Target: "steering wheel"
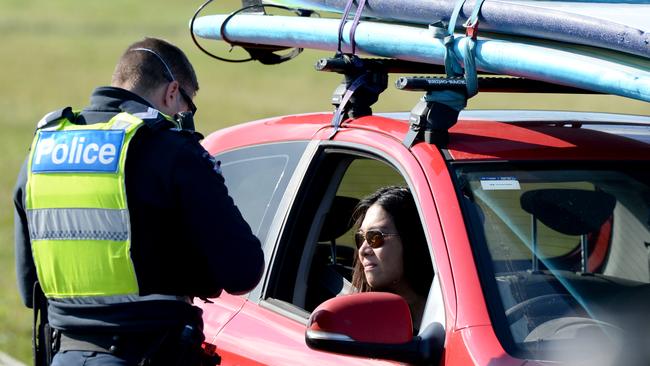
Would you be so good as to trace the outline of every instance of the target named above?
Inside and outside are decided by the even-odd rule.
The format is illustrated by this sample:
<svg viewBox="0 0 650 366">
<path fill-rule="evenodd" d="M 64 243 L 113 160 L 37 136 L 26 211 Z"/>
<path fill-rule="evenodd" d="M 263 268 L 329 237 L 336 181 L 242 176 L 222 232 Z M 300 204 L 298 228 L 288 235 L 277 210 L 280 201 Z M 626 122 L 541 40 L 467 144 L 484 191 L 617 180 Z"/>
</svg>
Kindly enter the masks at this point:
<svg viewBox="0 0 650 366">
<path fill-rule="evenodd" d="M 569 308 L 576 309 L 577 302 L 573 296 L 568 294 L 547 294 L 528 299 L 513 306 L 506 310 L 505 314 L 509 325 L 513 324 L 524 316 L 525 314 L 530 313 L 538 315 L 544 315 L 556 313 L 559 314 L 561 309 L 563 311 Z M 563 305 L 561 307 L 557 305 Z"/>
</svg>

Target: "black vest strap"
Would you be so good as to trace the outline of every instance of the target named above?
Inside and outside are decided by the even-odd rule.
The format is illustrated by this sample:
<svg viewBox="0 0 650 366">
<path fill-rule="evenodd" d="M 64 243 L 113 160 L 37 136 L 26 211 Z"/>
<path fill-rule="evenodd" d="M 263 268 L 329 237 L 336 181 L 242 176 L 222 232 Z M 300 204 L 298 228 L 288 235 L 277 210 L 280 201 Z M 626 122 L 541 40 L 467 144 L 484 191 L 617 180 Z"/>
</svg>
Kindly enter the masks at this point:
<svg viewBox="0 0 650 366">
<path fill-rule="evenodd" d="M 71 107 L 68 106 L 51 112 L 47 114 L 38 122 L 37 129 L 48 127 L 58 122 L 60 119 L 65 118 L 71 121 L 75 121 L 76 117 Z"/>
</svg>

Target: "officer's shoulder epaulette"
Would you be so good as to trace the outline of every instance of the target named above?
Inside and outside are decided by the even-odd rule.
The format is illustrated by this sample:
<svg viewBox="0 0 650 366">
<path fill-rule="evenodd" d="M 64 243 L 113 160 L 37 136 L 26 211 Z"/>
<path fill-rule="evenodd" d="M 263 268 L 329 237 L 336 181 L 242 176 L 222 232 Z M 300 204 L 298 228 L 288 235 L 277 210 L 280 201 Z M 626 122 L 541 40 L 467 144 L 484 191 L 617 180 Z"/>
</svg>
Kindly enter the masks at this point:
<svg viewBox="0 0 650 366">
<path fill-rule="evenodd" d="M 144 124 L 152 130 L 157 130 L 165 128 L 172 128 L 176 125 L 167 119 L 161 112 L 154 108 L 133 100 L 129 100 L 122 103 L 119 107 L 121 110 L 143 120 Z"/>
<path fill-rule="evenodd" d="M 39 121 L 36 128 L 39 129 L 45 128 L 52 125 L 64 118 L 74 122 L 75 115 L 71 107 L 68 106 L 48 113 Z"/>
</svg>

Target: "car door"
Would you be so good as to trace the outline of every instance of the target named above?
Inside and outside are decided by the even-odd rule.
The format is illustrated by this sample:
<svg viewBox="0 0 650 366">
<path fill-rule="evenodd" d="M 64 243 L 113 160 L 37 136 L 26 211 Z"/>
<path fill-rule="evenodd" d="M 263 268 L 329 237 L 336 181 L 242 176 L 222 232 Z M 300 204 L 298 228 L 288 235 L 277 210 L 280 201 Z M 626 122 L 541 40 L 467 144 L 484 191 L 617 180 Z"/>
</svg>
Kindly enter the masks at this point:
<svg viewBox="0 0 650 366">
<path fill-rule="evenodd" d="M 229 191 L 229 195 L 233 198 L 243 216 L 249 224 L 253 232 L 260 240 L 265 251 L 265 258 L 269 258 L 271 245 L 267 244 L 275 240 L 268 240 L 269 229 L 278 211 L 281 200 L 288 188 L 290 180 L 298 166 L 302 156 L 308 149 L 309 141 L 294 141 L 290 142 L 269 143 L 234 149 L 217 153 L 215 158 L 219 165 Z M 208 301 L 196 300 L 195 304 L 203 309 L 205 341 L 213 345 L 216 336 L 219 332 L 245 304 L 248 296 L 233 296 L 224 292 L 220 297 Z"/>
<path fill-rule="evenodd" d="M 313 140 L 305 149 L 291 176 L 288 181 L 264 240 L 267 265 L 265 276 L 258 287 L 245 299 L 225 295 L 203 310 L 209 313 L 216 305 L 230 309 L 215 318 L 222 318 L 209 341 L 215 345 L 224 365 L 253 364 L 302 365 L 306 364 L 339 365 L 366 365 L 393 364 L 392 362 L 340 355 L 310 350 L 303 341 L 310 313 L 322 300 L 350 291 L 344 275 L 336 279 L 334 285 L 319 275 L 325 267 L 331 267 L 333 259 L 337 267 L 344 273 L 356 253 L 352 238 L 354 229 L 348 222 L 348 227 L 329 229 L 331 218 L 350 213 L 351 203 L 385 185 L 408 185 L 414 193 L 429 242 L 445 248 L 430 191 L 420 165 L 403 145 L 389 136 L 362 130 L 349 130 L 330 141 Z M 429 322 L 445 323 L 446 312 L 441 284 L 437 279 L 433 281 L 422 326 Z M 224 163 L 224 174 L 228 174 Z"/>
</svg>

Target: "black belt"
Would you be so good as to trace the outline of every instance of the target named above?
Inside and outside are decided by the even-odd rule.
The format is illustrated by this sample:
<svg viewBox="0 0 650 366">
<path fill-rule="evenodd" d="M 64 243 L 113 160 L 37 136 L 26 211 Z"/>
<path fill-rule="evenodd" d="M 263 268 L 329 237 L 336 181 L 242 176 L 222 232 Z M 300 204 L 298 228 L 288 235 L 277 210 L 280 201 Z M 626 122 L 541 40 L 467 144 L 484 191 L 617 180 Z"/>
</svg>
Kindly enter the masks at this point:
<svg viewBox="0 0 650 366">
<path fill-rule="evenodd" d="M 203 339 L 202 330 L 186 325 L 181 332 L 173 329 L 167 329 L 156 332 L 134 332 L 114 334 L 106 333 L 79 333 L 63 332 L 55 335 L 59 345 L 57 352 L 76 351 L 110 353 L 122 358 L 128 359 L 140 365 L 220 365 L 220 357 L 217 353 L 209 354 L 204 353 L 200 346 Z"/>
<path fill-rule="evenodd" d="M 145 333 L 136 332 L 132 333 L 122 333 L 118 334 L 80 333 L 62 332 L 59 337 L 58 352 L 69 351 L 85 351 L 109 353 L 119 355 L 138 355 L 143 354 L 153 347 L 158 346 L 164 342 L 171 332 L 162 331 L 153 333 L 149 332 Z"/>
</svg>

